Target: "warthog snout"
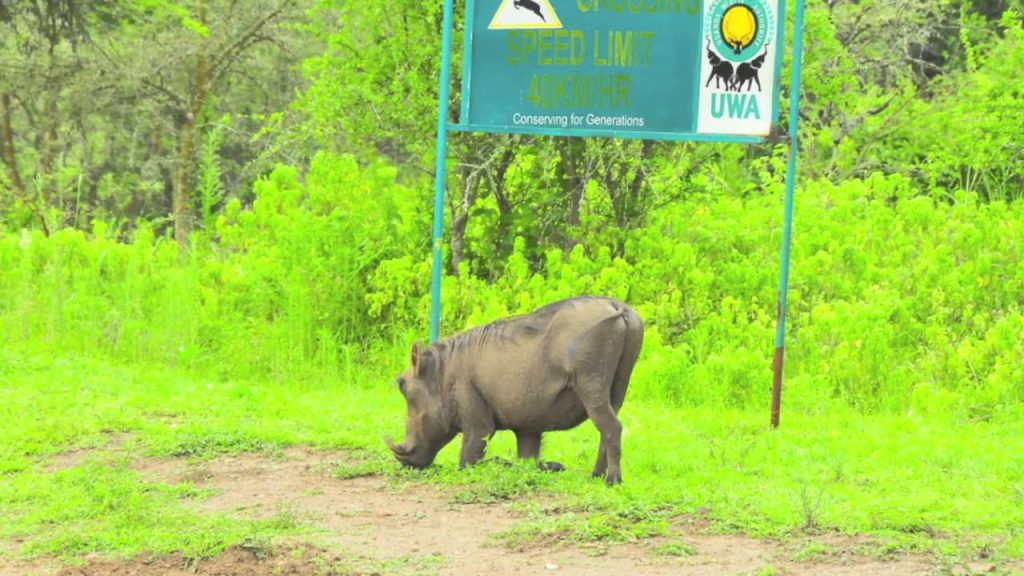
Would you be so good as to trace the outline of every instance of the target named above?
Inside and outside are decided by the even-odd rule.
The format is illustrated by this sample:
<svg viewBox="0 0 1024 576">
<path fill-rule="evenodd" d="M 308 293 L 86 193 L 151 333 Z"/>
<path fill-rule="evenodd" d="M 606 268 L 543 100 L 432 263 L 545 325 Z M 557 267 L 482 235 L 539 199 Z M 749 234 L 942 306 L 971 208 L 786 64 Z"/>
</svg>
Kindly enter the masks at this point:
<svg viewBox="0 0 1024 576">
<path fill-rule="evenodd" d="M 424 468 L 430 464 L 430 461 L 425 462 L 421 459 L 416 457 L 415 450 L 407 447 L 401 444 L 395 444 L 393 440 L 389 437 L 385 436 L 384 441 L 399 462 L 403 465 L 419 469 Z"/>
</svg>

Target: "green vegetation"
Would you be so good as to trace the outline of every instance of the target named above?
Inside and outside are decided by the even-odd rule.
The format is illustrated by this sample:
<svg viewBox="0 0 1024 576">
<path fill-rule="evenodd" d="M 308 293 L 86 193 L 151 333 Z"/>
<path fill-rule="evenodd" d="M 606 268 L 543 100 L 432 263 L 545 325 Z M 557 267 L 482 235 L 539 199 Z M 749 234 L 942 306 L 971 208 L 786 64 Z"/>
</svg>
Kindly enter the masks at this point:
<svg viewBox="0 0 1024 576">
<path fill-rule="evenodd" d="M 383 385 L 390 378 L 362 358 L 384 358 L 396 373 L 405 354 L 391 352 L 408 346 L 427 322 L 430 260 L 419 239 L 428 228 L 407 187 L 394 182 L 395 171 L 379 164 L 362 170 L 351 157 L 319 155 L 302 183 L 293 170 L 281 168 L 257 184 L 251 208 L 232 201 L 217 222 L 217 245 L 198 247 L 180 264 L 175 245 L 144 226 L 122 243 L 100 222 L 89 235 L 68 228 L 50 236 L 28 231 L 6 234 L 0 246 L 0 328 L 37 347 L 206 371 L 220 378 L 336 379 L 350 386 Z M 920 196 L 905 177 L 877 175 L 865 181 L 809 182 L 799 192 L 800 231 L 795 241 L 787 404 L 795 412 L 823 413 L 838 405 L 891 414 L 914 413 L 965 422 L 1019 414 L 1024 396 L 1024 317 L 1018 295 L 1024 283 L 1022 204 L 980 200 L 966 192 L 950 203 Z M 599 244 L 596 250 L 549 248 L 535 266 L 518 238 L 500 277 L 490 280 L 467 273 L 444 278 L 445 333 L 580 293 L 604 293 L 634 301 L 649 327 L 632 397 L 664 401 L 680 406 L 762 407 L 770 370 L 777 268 L 778 198 L 769 194 L 744 200 L 725 196 L 679 202 L 651 213 L 649 226 L 629 231 L 606 229 L 594 234 L 618 235 L 623 247 L 618 256 Z"/>
<path fill-rule="evenodd" d="M 316 537 L 314 528 L 287 514 L 259 521 L 199 513 L 190 504 L 210 495 L 193 484 L 167 485 L 145 479 L 131 466 L 144 457 L 206 458 L 299 445 L 352 451 L 360 457 L 330 470 L 338 480 L 370 475 L 441 485 L 455 504 L 513 502 L 527 520 L 496 537 L 501 546 L 548 540 L 598 546 L 664 537 L 681 517 L 706 519 L 709 529 L 796 540 L 824 533 L 860 534 L 868 554 L 928 551 L 950 567 L 977 558 L 1000 562 L 1024 557 L 1024 139 L 1024 28 L 1020 1 L 953 0 L 912 4 L 808 2 L 806 67 L 782 429 L 769 432 L 767 406 L 775 322 L 785 148 L 453 134 L 446 219 L 443 335 L 583 292 L 609 294 L 632 302 L 647 322 L 646 341 L 624 409 L 624 485 L 610 490 L 588 477 L 597 442 L 591 425 L 545 439 L 545 457 L 566 464 L 569 472 L 549 475 L 525 463 L 489 463 L 458 473 L 455 444 L 426 472 L 400 470 L 379 439 L 402 432 L 404 404 L 391 384 L 427 325 L 436 61 L 438 2 L 148 0 L 136 3 L 0 2 L 0 553 L 63 557 L 181 551 L 189 558 L 211 555 L 230 545 L 264 546 L 283 537 Z M 668 539 L 653 550 L 662 557 L 692 555 L 689 545 Z M 800 560 L 830 555 L 830 546 L 811 540 L 793 554 Z M 513 437 L 499 433 L 488 455 L 511 459 Z M 85 456 L 61 465 L 61 456 L 78 449 Z"/>
<path fill-rule="evenodd" d="M 210 457 L 243 451 L 276 451 L 289 445 L 366 449 L 364 465 L 335 472 L 342 478 L 369 472 L 389 474 L 399 480 L 443 483 L 455 503 L 517 501 L 528 519 L 498 539 L 503 546 L 544 540 L 604 544 L 662 536 L 675 516 L 705 516 L 715 529 L 775 538 L 826 531 L 871 535 L 878 550 L 921 550 L 966 557 L 982 551 L 998 560 L 1024 555 L 1021 452 L 1024 448 L 1024 427 L 1018 418 L 950 425 L 932 418 L 868 415 L 840 406 L 810 415 L 789 411 L 783 429 L 770 433 L 761 410 L 666 405 L 648 400 L 632 401 L 622 413 L 626 430 L 626 484 L 612 491 L 587 476 L 597 442 L 591 425 L 549 437 L 544 454 L 570 468 L 563 474 L 542 473 L 527 463 L 489 463 L 464 471 L 457 471 L 457 443 L 443 450 L 436 467 L 420 472 L 402 470 L 383 453 L 380 435 L 401 433 L 401 399 L 387 385 L 353 386 L 328 378 L 303 383 L 211 380 L 152 365 L 121 366 L 74 356 L 55 361 L 22 350 L 4 356 L 4 404 L 0 429 L 0 465 L 5 481 L 0 489 L 0 537 L 24 540 L 22 553 L 73 556 L 90 551 L 127 555 L 147 550 L 209 554 L 235 542 L 265 542 L 277 535 L 311 531 L 287 515 L 258 522 L 198 515 L 182 502 L 207 496 L 190 484 L 168 486 L 141 481 L 129 465 L 140 456 Z M 54 454 L 93 447 L 86 459 L 61 470 L 51 467 Z M 510 434 L 498 434 L 490 450 L 492 457 L 512 458 L 515 444 Z M 559 496 L 555 504 L 529 504 L 535 493 Z"/>
</svg>

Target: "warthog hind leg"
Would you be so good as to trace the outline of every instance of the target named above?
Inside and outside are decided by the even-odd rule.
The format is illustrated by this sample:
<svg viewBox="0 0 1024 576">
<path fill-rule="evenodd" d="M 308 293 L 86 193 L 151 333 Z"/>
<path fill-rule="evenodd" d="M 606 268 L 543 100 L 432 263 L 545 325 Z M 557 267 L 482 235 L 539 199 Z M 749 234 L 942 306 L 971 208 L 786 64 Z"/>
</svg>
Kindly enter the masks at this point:
<svg viewBox="0 0 1024 576">
<path fill-rule="evenodd" d="M 518 457 L 524 459 L 534 459 L 538 461 L 538 468 L 543 471 L 561 472 L 565 469 L 563 465 L 557 462 L 549 462 L 540 460 L 541 434 L 521 431 L 516 431 Z"/>
<path fill-rule="evenodd" d="M 595 407 L 587 407 L 588 415 L 600 433 L 600 445 L 593 475 L 598 476 L 604 476 L 606 484 L 612 485 L 621 483 L 622 478 L 620 465 L 621 451 L 621 439 L 622 425 L 609 402 Z"/>
</svg>

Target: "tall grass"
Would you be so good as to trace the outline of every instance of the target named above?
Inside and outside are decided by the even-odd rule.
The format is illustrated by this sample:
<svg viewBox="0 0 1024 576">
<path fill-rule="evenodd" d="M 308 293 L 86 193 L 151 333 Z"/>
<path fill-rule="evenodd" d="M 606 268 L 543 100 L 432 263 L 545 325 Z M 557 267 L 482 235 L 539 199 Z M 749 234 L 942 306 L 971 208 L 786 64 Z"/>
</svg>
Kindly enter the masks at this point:
<svg viewBox="0 0 1024 576">
<path fill-rule="evenodd" d="M 402 358 L 413 336 L 423 334 L 428 314 L 428 219 L 423 192 L 396 184 L 394 171 L 383 165 L 359 168 L 350 157 L 318 156 L 304 182 L 293 169 L 282 167 L 256 185 L 253 206 L 229 203 L 212 234 L 198 238 L 187 262 L 179 263 L 174 243 L 143 226 L 126 242 L 116 241 L 102 222 L 88 235 L 65 229 L 48 238 L 33 232 L 9 231 L 0 240 L 0 326 L 6 338 L 26 345 L 214 371 L 224 377 L 269 376 L 296 380 L 312 375 L 349 382 L 350 358 L 373 351 L 375 358 Z M 1024 210 L 1020 203 L 980 202 L 969 193 L 937 201 L 920 195 L 899 175 L 841 183 L 810 182 L 798 193 L 787 361 L 787 402 L 812 412 L 837 401 L 865 411 L 905 411 L 977 420 L 1018 409 L 1024 399 L 1024 265 Z M 775 315 L 781 206 L 776 193 L 749 198 L 697 198 L 658 210 L 644 228 L 627 232 L 600 225 L 585 210 L 581 244 L 568 253 L 554 247 L 532 262 L 520 240 L 498 279 L 478 278 L 469 262 L 460 275 L 444 278 L 444 334 L 580 293 L 607 293 L 633 302 L 647 322 L 647 340 L 631 393 L 678 404 L 740 407 L 763 403 L 769 386 Z M 611 235 L 624 239 L 620 256 L 603 247 Z M 466 236 L 486 241 L 486 232 Z"/>
<path fill-rule="evenodd" d="M 386 327 L 367 321 L 366 278 L 382 259 L 414 251 L 411 230 L 419 220 L 409 206 L 413 192 L 394 184 L 394 170 L 380 165 L 361 172 L 352 159 L 319 157 L 303 183 L 294 169 L 282 168 L 256 186 L 253 206 L 243 209 L 238 201 L 228 204 L 213 234 L 197 236 L 187 261 L 180 263 L 175 245 L 143 224 L 126 243 L 115 239 L 106 225 L 97 221 L 90 236 L 74 230 L 60 230 L 48 238 L 39 233 L 24 231 L 5 234 L 0 242 L 0 329 L 12 339 L 28 344 L 110 356 L 127 361 L 152 362 L 213 370 L 225 376 L 269 375 L 295 378 L 312 371 L 338 377 L 339 359 L 383 338 Z"/>
</svg>

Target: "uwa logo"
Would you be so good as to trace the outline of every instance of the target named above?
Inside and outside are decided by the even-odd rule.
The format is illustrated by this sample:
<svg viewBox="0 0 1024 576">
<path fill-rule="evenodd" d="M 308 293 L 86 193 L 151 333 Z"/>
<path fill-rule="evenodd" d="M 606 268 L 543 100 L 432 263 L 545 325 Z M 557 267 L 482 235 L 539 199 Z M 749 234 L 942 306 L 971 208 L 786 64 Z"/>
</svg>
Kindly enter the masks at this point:
<svg viewBox="0 0 1024 576">
<path fill-rule="evenodd" d="M 766 123 L 771 115 L 771 98 L 774 82 L 775 57 L 769 54 L 777 42 L 776 11 L 780 0 L 710 0 L 705 9 L 702 45 L 704 60 L 702 64 L 701 111 L 703 130 L 742 134 L 767 132 Z"/>
<path fill-rule="evenodd" d="M 764 0 L 717 0 L 711 5 L 710 16 L 705 24 L 704 33 L 707 44 L 707 57 L 712 71 L 704 85 L 708 88 L 713 79 L 716 87 L 728 91 L 751 91 L 756 83 L 758 92 L 762 90 L 759 74 L 767 56 L 769 47 L 775 38 L 775 24 L 772 11 L 765 5 Z"/>
</svg>

